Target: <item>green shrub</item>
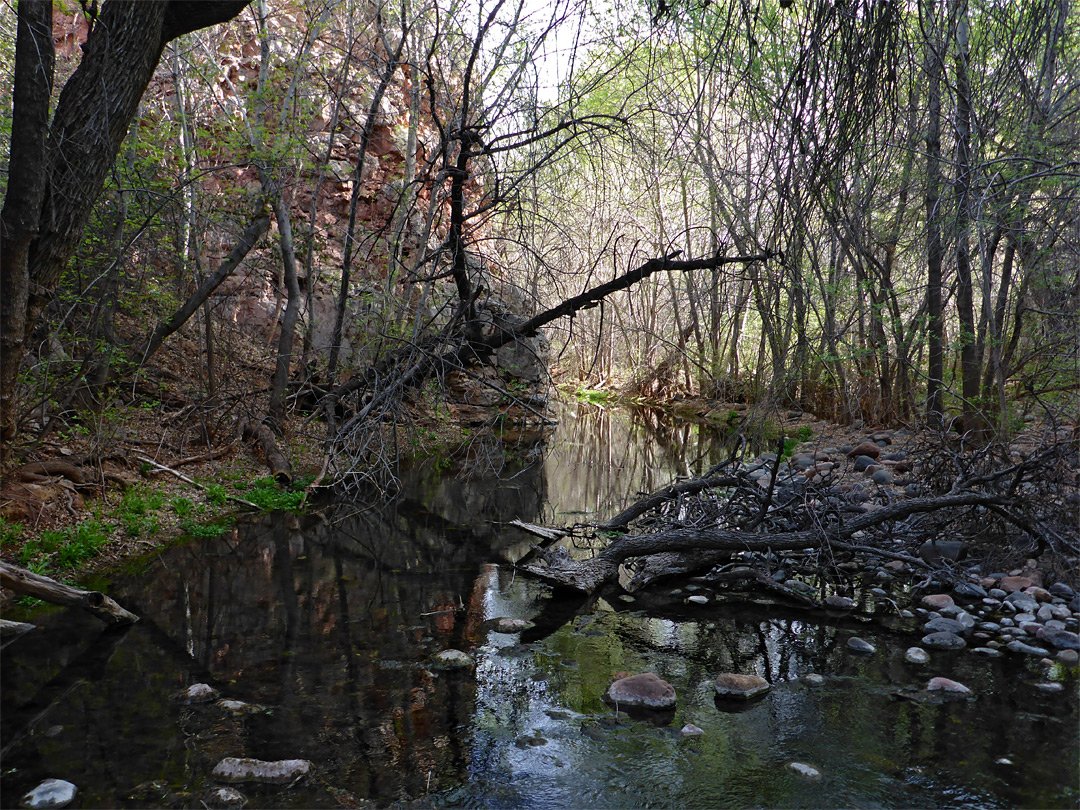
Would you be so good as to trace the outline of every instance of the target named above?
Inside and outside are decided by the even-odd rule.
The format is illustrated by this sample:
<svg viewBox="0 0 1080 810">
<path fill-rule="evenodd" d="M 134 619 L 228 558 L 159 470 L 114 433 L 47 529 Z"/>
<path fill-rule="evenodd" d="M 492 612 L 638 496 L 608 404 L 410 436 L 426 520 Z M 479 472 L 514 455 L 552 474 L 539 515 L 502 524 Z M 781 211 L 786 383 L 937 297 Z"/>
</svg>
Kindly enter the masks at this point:
<svg viewBox="0 0 1080 810">
<path fill-rule="evenodd" d="M 189 498 L 179 496 L 172 499 L 171 504 L 173 510 L 178 517 L 182 519 L 190 515 L 194 510 L 195 505 Z"/>
<path fill-rule="evenodd" d="M 23 529 L 22 524 L 0 517 L 0 546 L 10 546 L 14 545 L 20 541 Z"/>
<path fill-rule="evenodd" d="M 298 511 L 304 503 L 304 491 L 292 489 L 281 490 L 274 478 L 264 477 L 253 482 L 249 488 L 243 493 L 242 497 L 254 504 L 263 511 Z"/>
</svg>

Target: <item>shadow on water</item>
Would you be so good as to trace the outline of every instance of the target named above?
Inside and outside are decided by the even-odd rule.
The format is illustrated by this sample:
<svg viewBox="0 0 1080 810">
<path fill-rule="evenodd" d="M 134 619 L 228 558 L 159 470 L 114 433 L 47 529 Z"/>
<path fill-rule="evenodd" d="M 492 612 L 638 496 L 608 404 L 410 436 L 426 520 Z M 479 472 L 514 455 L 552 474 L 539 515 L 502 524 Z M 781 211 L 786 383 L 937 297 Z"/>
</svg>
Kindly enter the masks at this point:
<svg viewBox="0 0 1080 810">
<path fill-rule="evenodd" d="M 82 807 L 202 807 L 212 767 L 224 756 L 311 759 L 316 774 L 291 787 L 241 785 L 253 807 L 387 806 L 564 807 L 1076 806 L 1076 693 L 1043 695 L 1017 661 L 982 661 L 966 653 L 934 654 L 933 671 L 904 664 L 901 654 L 914 639 L 869 623 L 754 605 L 710 604 L 700 606 L 669 590 L 632 602 L 557 594 L 497 561 L 520 558 L 529 540 L 502 525 L 515 518 L 533 521 L 588 512 L 610 513 L 677 474 L 698 474 L 724 457 L 724 442 L 699 433 L 663 444 L 626 413 L 575 414 L 565 415 L 549 453 L 521 452 L 468 477 L 424 464 L 403 474 L 403 495 L 389 506 L 367 509 L 339 506 L 304 521 L 281 513 L 251 518 L 220 539 L 173 545 L 113 575 L 108 590 L 145 619 L 125 631 L 104 631 L 92 617 L 51 608 L 17 616 L 43 626 L 2 651 L 2 806 L 9 807 L 44 777 L 74 781 Z M 617 716 L 601 697 L 616 672 L 654 671 L 676 687 L 680 703 L 666 725 Z M 739 712 L 714 700 L 711 680 L 721 671 L 759 673 L 775 685 L 765 697 Z M 183 706 L 171 696 L 198 681 L 267 711 L 236 717 L 215 705 Z M 909 689 L 941 673 L 972 687 L 972 699 L 943 702 Z M 476 668 L 449 672 L 431 668 L 431 655 L 448 647 L 468 650 Z M 518 635 L 494 632 L 491 618 L 533 619 L 537 625 Z M 879 648 L 871 657 L 854 657 L 844 645 L 855 632 Z M 825 778 L 810 783 L 784 767 L 794 760 L 818 766 Z M 705 731 L 695 738 L 678 732 L 688 722 Z M 804 678 L 812 671 L 826 676 L 818 686 Z"/>
</svg>

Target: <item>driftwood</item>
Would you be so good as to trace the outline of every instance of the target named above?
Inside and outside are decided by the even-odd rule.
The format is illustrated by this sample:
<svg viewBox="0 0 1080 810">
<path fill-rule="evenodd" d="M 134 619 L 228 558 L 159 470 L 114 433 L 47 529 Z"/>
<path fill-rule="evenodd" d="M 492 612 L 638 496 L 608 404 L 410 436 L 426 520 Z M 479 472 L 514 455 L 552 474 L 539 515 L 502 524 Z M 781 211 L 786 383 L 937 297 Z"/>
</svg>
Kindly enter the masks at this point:
<svg viewBox="0 0 1080 810">
<path fill-rule="evenodd" d="M 563 549 L 556 547 L 540 555 L 541 562 L 521 566 L 522 570 L 555 584 L 590 593 L 617 578 L 619 565 L 629 559 L 670 552 L 737 551 L 773 552 L 822 548 L 830 545 L 895 558 L 892 553 L 844 542 L 856 534 L 889 521 L 898 520 L 915 514 L 956 507 L 1003 505 L 1007 499 L 1002 495 L 973 492 L 960 492 L 937 497 L 917 498 L 898 502 L 833 525 L 814 529 L 766 534 L 706 527 L 677 528 L 646 534 L 626 535 L 616 540 L 592 559 L 573 561 Z M 926 564 L 912 557 L 905 557 L 911 564 L 926 568 Z"/>
<path fill-rule="evenodd" d="M 240 424 L 240 433 L 246 441 L 254 441 L 262 451 L 272 475 L 281 486 L 289 485 L 292 481 L 291 465 L 286 455 L 279 449 L 272 430 L 264 423 L 254 424 L 245 418 Z"/>
<path fill-rule="evenodd" d="M 129 624 L 138 621 L 138 617 L 122 607 L 102 592 L 82 590 L 4 562 L 0 562 L 0 586 L 19 594 L 31 596 L 53 604 L 83 608 L 109 624 Z"/>
</svg>

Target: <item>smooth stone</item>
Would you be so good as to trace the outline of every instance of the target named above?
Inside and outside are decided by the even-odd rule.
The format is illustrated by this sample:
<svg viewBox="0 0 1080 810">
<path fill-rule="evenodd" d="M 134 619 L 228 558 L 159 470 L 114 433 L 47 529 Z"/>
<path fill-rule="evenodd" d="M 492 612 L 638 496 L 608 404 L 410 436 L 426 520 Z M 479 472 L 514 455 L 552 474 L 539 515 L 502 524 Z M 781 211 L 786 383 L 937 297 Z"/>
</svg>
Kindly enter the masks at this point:
<svg viewBox="0 0 1080 810">
<path fill-rule="evenodd" d="M 1068 629 L 1066 626 L 1065 622 L 1054 619 L 1046 621 L 1044 627 L 1048 630 L 1052 629 L 1057 630 L 1064 630 Z"/>
<path fill-rule="evenodd" d="M 999 650 L 988 646 L 984 647 L 976 647 L 971 650 L 972 653 L 988 658 L 998 658 L 1002 656 Z"/>
<path fill-rule="evenodd" d="M 989 632 L 997 632 L 1001 629 L 1001 625 L 995 622 L 989 621 L 985 621 L 977 624 L 976 627 L 981 630 Z"/>
<path fill-rule="evenodd" d="M 443 669 L 457 669 L 469 667 L 474 665 L 474 659 L 469 655 L 462 651 L 454 649 L 449 649 L 438 652 L 433 656 L 433 664 L 436 668 Z"/>
<path fill-rule="evenodd" d="M 42 808 L 61 808 L 66 806 L 74 800 L 77 790 L 75 785 L 63 779 L 50 778 L 45 780 L 22 797 L 21 806 L 35 810 Z"/>
<path fill-rule="evenodd" d="M 1024 593 L 1019 591 L 1015 591 L 1006 597 L 1005 604 L 1011 604 L 1017 612 L 1029 613 L 1034 614 L 1039 608 L 1039 604 L 1036 600 Z"/>
<path fill-rule="evenodd" d="M 705 735 L 705 731 L 699 727 L 691 723 L 685 724 L 680 731 L 683 737 L 697 736 Z"/>
<path fill-rule="evenodd" d="M 907 609 L 902 609 L 900 613 L 901 618 L 907 619 L 911 619 L 915 617 L 915 615 L 912 611 Z"/>
<path fill-rule="evenodd" d="M 854 458 L 853 465 L 855 471 L 863 472 L 871 467 L 876 466 L 874 459 L 866 455 L 859 455 Z"/>
<path fill-rule="evenodd" d="M 980 599 L 988 597 L 985 589 L 978 585 L 961 581 L 954 584 L 953 589 L 954 593 L 966 599 Z"/>
<path fill-rule="evenodd" d="M 174 699 L 189 705 L 207 703 L 215 700 L 220 696 L 217 690 L 205 683 L 196 683 L 179 692 L 174 695 Z"/>
<path fill-rule="evenodd" d="M 962 649 L 966 646 L 966 642 L 958 635 L 951 632 L 943 631 L 930 633 L 921 639 L 921 644 L 932 649 L 949 650 L 957 650 Z"/>
<path fill-rule="evenodd" d="M 708 604 L 709 600 L 706 596 L 698 594 L 688 597 L 686 601 L 691 603 L 705 605 L 703 604 Z"/>
<path fill-rule="evenodd" d="M 1061 650 L 1080 650 L 1080 637 L 1077 633 L 1062 629 L 1045 628 L 1041 637 L 1041 641 Z"/>
<path fill-rule="evenodd" d="M 241 792 L 232 787 L 223 786 L 209 791 L 202 800 L 204 805 L 211 810 L 227 810 L 230 808 L 240 808 L 247 804 L 248 800 Z"/>
<path fill-rule="evenodd" d="M 492 629 L 496 632 L 506 634 L 513 634 L 522 632 L 535 626 L 533 622 L 519 618 L 505 617 L 501 617 L 493 620 Z"/>
<path fill-rule="evenodd" d="M 890 485 L 893 481 L 893 475 L 888 469 L 882 469 L 874 472 L 871 476 L 871 480 L 878 485 Z"/>
<path fill-rule="evenodd" d="M 787 769 L 808 780 L 815 781 L 822 779 L 822 772 L 813 766 L 806 763 L 796 762 L 791 762 L 786 765 Z"/>
<path fill-rule="evenodd" d="M 855 600 L 850 598 L 834 594 L 832 594 L 825 599 L 825 605 L 830 608 L 845 610 L 852 610 L 857 604 Z"/>
<path fill-rule="evenodd" d="M 1061 693 L 1064 689 L 1062 684 L 1057 682 L 1043 682 L 1035 684 L 1035 688 L 1048 693 Z"/>
<path fill-rule="evenodd" d="M 993 597 L 988 597 L 981 600 L 983 605 L 991 609 L 995 609 L 1001 606 L 1001 602 L 1000 599 L 992 598 Z"/>
<path fill-rule="evenodd" d="M 930 659 L 930 655 L 923 649 L 919 647 L 909 647 L 905 652 L 904 657 L 907 662 L 920 665 L 929 663 Z"/>
<path fill-rule="evenodd" d="M 802 677 L 807 684 L 817 687 L 825 685 L 825 678 L 821 675 L 817 673 L 810 673 Z"/>
<path fill-rule="evenodd" d="M 881 452 L 880 446 L 870 441 L 865 441 L 853 447 L 847 454 L 851 458 L 862 456 L 870 457 L 872 459 L 877 459 Z"/>
<path fill-rule="evenodd" d="M 255 782 L 271 784 L 287 784 L 311 772 L 313 765 L 309 760 L 295 759 L 272 761 L 263 761 L 257 759 L 228 757 L 223 759 L 214 767 L 211 776 L 216 779 L 228 782 Z"/>
<path fill-rule="evenodd" d="M 653 673 L 643 673 L 618 679 L 610 685 L 605 695 L 605 699 L 617 705 L 653 709 L 668 709 L 674 707 L 677 701 L 675 689 L 668 683 Z"/>
<path fill-rule="evenodd" d="M 960 683 L 944 677 L 934 677 L 928 682 L 926 687 L 927 691 L 943 691 L 960 694 L 968 694 L 972 691 L 968 687 Z"/>
<path fill-rule="evenodd" d="M 1076 594 L 1073 588 L 1062 582 L 1058 582 L 1051 585 L 1048 590 L 1052 595 L 1061 597 L 1067 600 L 1073 598 Z"/>
<path fill-rule="evenodd" d="M 1022 612 L 1024 613 L 1018 613 L 1013 616 L 1013 619 L 1017 626 L 1021 626 L 1024 624 L 1035 622 L 1035 615 L 1031 613 Z"/>
<path fill-rule="evenodd" d="M 1013 575 L 1004 577 L 998 584 L 998 587 L 1010 594 L 1018 591 L 1022 591 L 1026 588 L 1030 587 L 1034 584 L 1031 579 L 1023 576 Z"/>
<path fill-rule="evenodd" d="M 920 604 L 925 607 L 934 610 L 940 610 L 947 607 L 953 606 L 955 603 L 952 596 L 945 594 L 932 594 L 921 597 Z"/>
<path fill-rule="evenodd" d="M 1042 604 L 1036 614 L 1037 621 L 1046 622 L 1054 619 L 1053 606 L 1048 604 Z"/>
<path fill-rule="evenodd" d="M 966 633 L 969 628 L 959 621 L 952 619 L 941 617 L 930 620 L 923 627 L 924 633 L 934 633 L 945 632 L 960 635 Z"/>
<path fill-rule="evenodd" d="M 965 612 L 962 607 L 954 604 L 943 608 L 939 612 L 941 616 L 952 619 L 956 618 Z"/>
<path fill-rule="evenodd" d="M 239 715 L 264 713 L 267 709 L 263 706 L 234 699 L 222 699 L 217 701 L 215 705 L 219 708 L 229 713 Z"/>
<path fill-rule="evenodd" d="M 1072 649 L 1062 649 L 1057 654 L 1057 660 L 1065 666 L 1070 667 L 1078 666 L 1077 665 L 1080 661 L 1080 652 Z"/>
<path fill-rule="evenodd" d="M 1002 627 L 1009 628 L 1016 626 L 1016 623 L 1012 618 L 1008 617 L 1002 617 L 999 622 Z"/>
<path fill-rule="evenodd" d="M 1060 620 L 1065 620 L 1070 618 L 1071 612 L 1067 606 L 1063 605 L 1051 605 L 1051 610 L 1053 619 Z"/>
<path fill-rule="evenodd" d="M 1038 602 L 1042 603 L 1051 601 L 1052 596 L 1047 590 L 1042 588 L 1037 585 L 1032 585 L 1024 590 L 1024 593 L 1034 599 Z"/>
<path fill-rule="evenodd" d="M 876 648 L 868 642 L 858 637 L 850 637 L 847 642 L 847 647 L 850 651 L 863 654 L 871 654 L 876 652 Z"/>
<path fill-rule="evenodd" d="M 988 591 L 988 595 L 993 598 L 1000 600 L 1005 598 L 1008 594 L 1003 590 L 999 588 L 992 588 Z"/>
<path fill-rule="evenodd" d="M 733 673 L 722 673 L 717 676 L 715 682 L 715 690 L 718 697 L 729 698 L 750 699 L 769 691 L 771 684 L 764 679 L 756 675 Z"/>
<path fill-rule="evenodd" d="M 1043 648 L 1032 646 L 1018 640 L 1008 642 L 1007 647 L 1010 651 L 1027 655 L 1033 655 L 1044 656 L 1048 655 L 1048 651 Z"/>
</svg>

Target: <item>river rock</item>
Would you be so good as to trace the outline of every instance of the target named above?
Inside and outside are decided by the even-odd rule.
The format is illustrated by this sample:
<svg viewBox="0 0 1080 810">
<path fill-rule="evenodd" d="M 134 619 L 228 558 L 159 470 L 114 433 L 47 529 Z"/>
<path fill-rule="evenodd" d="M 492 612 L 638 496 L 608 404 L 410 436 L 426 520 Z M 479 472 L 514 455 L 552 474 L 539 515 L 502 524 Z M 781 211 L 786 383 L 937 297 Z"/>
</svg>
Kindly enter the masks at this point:
<svg viewBox="0 0 1080 810">
<path fill-rule="evenodd" d="M 1017 612 L 1034 614 L 1039 609 L 1039 604 L 1036 600 L 1024 593 L 1019 591 L 1015 591 L 1008 594 L 1003 605 L 1008 604 L 1012 606 Z"/>
<path fill-rule="evenodd" d="M 851 449 L 847 454 L 850 458 L 855 458 L 859 456 L 866 456 L 873 460 L 877 459 L 881 452 L 880 446 L 870 441 L 864 441 Z"/>
<path fill-rule="evenodd" d="M 904 657 L 905 661 L 912 664 L 923 665 L 929 663 L 930 657 L 928 653 L 923 649 L 919 647 L 909 647 L 905 652 Z"/>
<path fill-rule="evenodd" d="M 987 591 L 982 587 L 973 583 L 958 581 L 953 585 L 953 592 L 959 596 L 965 599 L 971 600 L 987 598 Z"/>
<path fill-rule="evenodd" d="M 887 469 L 880 469 L 871 474 L 871 480 L 878 485 L 890 485 L 893 481 L 893 477 L 892 472 Z"/>
<path fill-rule="evenodd" d="M 1050 602 L 1053 597 L 1047 590 L 1036 585 L 1032 585 L 1024 590 L 1024 593 L 1040 603 Z"/>
<path fill-rule="evenodd" d="M 310 761 L 302 759 L 295 759 L 272 761 L 263 761 L 258 759 L 228 757 L 223 759 L 216 765 L 211 773 L 212 777 L 221 781 L 238 783 L 243 782 L 255 782 L 271 784 L 286 784 L 310 773 L 313 767 Z"/>
<path fill-rule="evenodd" d="M 1056 682 L 1041 682 L 1035 684 L 1035 688 L 1046 693 L 1061 693 L 1064 689 L 1063 684 Z"/>
<path fill-rule="evenodd" d="M 457 669 L 466 668 L 474 665 L 474 659 L 467 654 L 459 650 L 453 649 L 448 649 L 436 653 L 433 657 L 433 666 L 439 669 Z"/>
<path fill-rule="evenodd" d="M 922 646 L 941 650 L 957 650 L 962 649 L 966 646 L 966 642 L 958 635 L 954 633 L 946 631 L 934 632 L 924 636 L 921 640 Z"/>
<path fill-rule="evenodd" d="M 943 617 L 939 617 L 928 621 L 923 627 L 923 631 L 927 633 L 935 633 L 944 632 L 962 635 L 967 632 L 968 627 L 964 624 L 956 620 Z"/>
<path fill-rule="evenodd" d="M 1007 647 L 1010 651 L 1027 655 L 1045 656 L 1049 654 L 1046 649 L 1027 644 L 1018 640 L 1008 642 Z"/>
<path fill-rule="evenodd" d="M 1077 650 L 1069 649 L 1062 649 L 1057 654 L 1057 660 L 1066 667 L 1075 667 L 1080 661 L 1080 654 Z"/>
<path fill-rule="evenodd" d="M 1041 638 L 1043 642 L 1061 650 L 1080 650 L 1080 637 L 1077 633 L 1066 630 L 1049 629 L 1044 629 Z"/>
<path fill-rule="evenodd" d="M 988 646 L 983 647 L 976 647 L 971 650 L 972 653 L 987 658 L 1000 658 L 1002 655 L 999 650 Z"/>
<path fill-rule="evenodd" d="M 209 791 L 202 800 L 204 805 L 211 810 L 229 810 L 232 808 L 241 808 L 247 804 L 248 800 L 241 792 L 232 787 L 225 787 L 223 786 Z"/>
<path fill-rule="evenodd" d="M 825 599 L 825 605 L 830 608 L 841 610 L 852 610 L 857 604 L 855 600 L 848 597 L 832 594 Z"/>
<path fill-rule="evenodd" d="M 616 705 L 652 709 L 670 709 L 676 705 L 676 693 L 673 687 L 653 673 L 643 673 L 618 679 L 608 688 L 605 697 L 607 701 Z"/>
<path fill-rule="evenodd" d="M 218 699 L 219 693 L 217 690 L 205 683 L 196 683 L 179 692 L 174 695 L 174 699 L 186 705 L 191 705 L 208 703 Z"/>
<path fill-rule="evenodd" d="M 533 622 L 519 618 L 505 617 L 502 617 L 492 620 L 492 630 L 499 633 L 508 634 L 513 634 L 522 632 L 535 626 Z"/>
<path fill-rule="evenodd" d="M 865 455 L 857 455 L 853 461 L 853 466 L 856 471 L 863 472 L 875 465 L 874 459 L 872 457 Z"/>
<path fill-rule="evenodd" d="M 931 594 L 925 596 L 920 600 L 920 604 L 925 607 L 932 610 L 940 610 L 946 607 L 953 606 L 955 603 L 951 595 L 945 594 Z"/>
<path fill-rule="evenodd" d="M 863 639 L 854 636 L 849 638 L 846 645 L 849 651 L 864 654 L 871 654 L 876 652 L 876 648 L 871 644 Z"/>
<path fill-rule="evenodd" d="M 45 780 L 22 797 L 21 806 L 35 810 L 39 808 L 64 808 L 74 800 L 77 790 L 75 785 L 63 779 L 50 778 Z"/>
<path fill-rule="evenodd" d="M 998 587 L 1008 593 L 1012 593 L 1017 591 L 1021 591 L 1033 585 L 1032 580 L 1026 577 L 1020 576 L 1006 576 L 999 581 Z"/>
<path fill-rule="evenodd" d="M 789 762 L 786 766 L 787 769 L 804 778 L 810 781 L 818 781 L 822 779 L 822 774 L 820 770 L 813 766 L 806 763 L 796 762 Z"/>
<path fill-rule="evenodd" d="M 1068 600 L 1074 597 L 1076 593 L 1072 587 L 1063 582 L 1058 582 L 1051 585 L 1047 590 L 1053 595 Z"/>
<path fill-rule="evenodd" d="M 708 604 L 709 600 L 706 596 L 699 594 L 694 594 L 696 595 L 689 596 L 686 601 L 690 603 L 697 604 L 701 605 Z"/>
<path fill-rule="evenodd" d="M 926 687 L 927 691 L 944 691 L 959 694 L 969 694 L 971 690 L 966 686 L 960 683 L 944 677 L 934 677 L 928 682 Z"/>
<path fill-rule="evenodd" d="M 699 727 L 691 723 L 686 723 L 680 731 L 681 735 L 685 737 L 697 736 L 701 736 L 705 734 L 705 731 Z"/>
<path fill-rule="evenodd" d="M 768 691 L 771 687 L 768 681 L 756 675 L 733 673 L 721 673 L 715 679 L 715 690 L 718 697 L 742 699 L 749 700 Z"/>
</svg>

